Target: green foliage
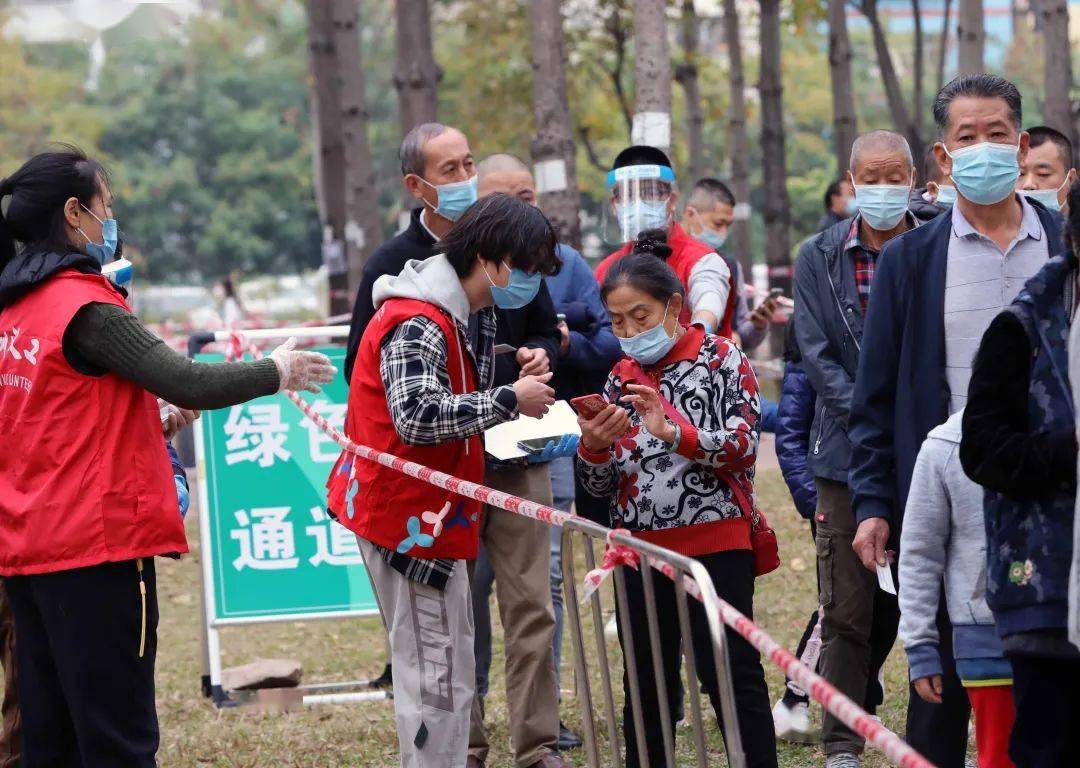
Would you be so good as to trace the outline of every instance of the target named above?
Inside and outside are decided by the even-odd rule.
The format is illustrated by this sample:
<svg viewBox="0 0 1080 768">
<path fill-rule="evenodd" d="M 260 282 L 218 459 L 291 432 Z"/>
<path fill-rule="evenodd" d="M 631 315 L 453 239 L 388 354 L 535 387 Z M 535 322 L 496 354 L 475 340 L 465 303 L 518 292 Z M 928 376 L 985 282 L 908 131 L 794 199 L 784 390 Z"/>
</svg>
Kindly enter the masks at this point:
<svg viewBox="0 0 1080 768">
<path fill-rule="evenodd" d="M 89 58 L 85 44 L 30 46 L 0 38 L 0 176 L 55 140 L 76 143 L 104 158 L 113 172 L 118 216 L 131 252 L 144 255 L 143 273 L 156 280 L 210 279 L 231 271 L 280 273 L 318 264 L 320 235 L 314 195 L 305 11 L 301 0 L 236 0 L 187 24 L 180 38 L 145 19 L 107 33 L 108 58 L 97 92 L 87 92 Z M 463 128 L 478 156 L 507 150 L 528 161 L 533 131 L 531 37 L 528 0 L 436 1 L 432 6 L 436 56 L 444 71 L 439 94 L 439 120 Z M 578 186 L 592 231 L 605 199 L 604 176 L 614 155 L 629 142 L 634 100 L 632 0 L 568 0 L 563 4 L 569 98 L 577 146 Z M 811 232 L 821 212 L 822 190 L 836 174 L 824 6 L 815 0 L 791 0 L 783 10 L 783 63 L 786 146 L 794 242 Z M 394 85 L 394 0 L 361 0 L 362 44 L 371 148 L 386 235 L 393 233 L 401 192 L 396 152 L 401 136 Z M 698 69 L 705 120 L 706 167 L 721 177 L 727 176 L 729 76 L 721 17 L 702 15 Z M 868 28 L 855 17 L 850 26 L 859 129 L 892 127 Z M 762 210 L 762 191 L 755 6 L 741 4 L 752 208 Z M 1025 123 L 1039 121 L 1040 62 L 1030 62 L 1037 40 L 1030 33 L 1012 45 L 1004 67 L 1025 95 Z M 906 96 L 911 97 L 912 33 L 890 32 L 890 43 Z M 674 160 L 678 172 L 686 170 L 684 91 L 673 85 Z M 924 131 L 933 133 L 928 111 L 936 86 L 938 35 L 926 34 Z M 676 28 L 682 2 L 670 3 L 672 63 L 684 61 Z M 760 220 L 755 219 L 755 252 L 761 252 Z"/>
<path fill-rule="evenodd" d="M 108 116 L 85 104 L 85 70 L 44 66 L 35 62 L 30 49 L 16 40 L 0 36 L 0 110 L 0 176 L 8 175 L 32 155 L 43 150 L 52 142 L 60 140 L 93 150 Z"/>
<path fill-rule="evenodd" d="M 288 22 L 280 3 L 241 5 L 217 21 L 206 17 L 190 26 L 187 44 L 144 41 L 116 50 L 109 57 L 95 101 L 112 119 L 99 140 L 103 151 L 119 160 L 114 165 L 116 212 L 129 241 L 147 257 L 143 268 L 152 280 L 176 280 L 218 276 L 231 271 L 275 273 L 318 265 L 320 237 L 313 191 L 303 16 Z"/>
</svg>

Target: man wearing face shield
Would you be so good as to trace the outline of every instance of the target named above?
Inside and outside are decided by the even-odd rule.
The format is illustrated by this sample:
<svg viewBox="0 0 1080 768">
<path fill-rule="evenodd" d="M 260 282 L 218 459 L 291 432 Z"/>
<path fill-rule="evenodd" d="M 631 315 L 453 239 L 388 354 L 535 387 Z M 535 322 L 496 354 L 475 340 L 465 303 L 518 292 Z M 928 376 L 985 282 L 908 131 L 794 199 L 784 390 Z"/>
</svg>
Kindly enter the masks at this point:
<svg viewBox="0 0 1080 768">
<path fill-rule="evenodd" d="M 1029 136 L 1022 131 L 1021 95 L 1013 83 L 992 74 L 961 75 L 942 88 L 935 99 L 933 113 L 941 136 L 934 150 L 943 173 L 954 182 L 959 197 L 949 212 L 889 242 L 877 261 L 873 297 L 866 320 L 848 427 L 852 448 L 850 480 L 857 530 L 853 546 L 868 569 L 886 563 L 886 550 L 897 546 L 916 457 L 928 432 L 965 406 L 974 351 L 993 318 L 1015 298 L 1023 286 L 1060 248 L 1059 217 L 1015 193 L 1020 166 L 1028 160 Z M 968 700 L 956 674 L 952 651 L 952 628 L 944 611 L 938 610 L 938 651 L 918 676 L 929 678 L 942 703 L 929 703 L 909 692 L 907 731 L 909 743 L 939 767 L 948 768 L 965 764 L 969 711 Z M 995 610 L 993 594 L 987 599 Z"/>
<path fill-rule="evenodd" d="M 610 266 L 629 253 L 641 233 L 652 230 L 662 230 L 666 236 L 666 244 L 673 250 L 666 262 L 676 273 L 688 294 L 679 320 L 703 324 L 707 332 L 731 337 L 737 293 L 733 275 L 714 247 L 691 238 L 673 218 L 678 196 L 675 175 L 669 159 L 662 151 L 653 147 L 640 145 L 627 148 L 618 155 L 607 178 L 610 206 L 605 211 L 605 230 L 615 230 L 625 245 L 602 261 L 595 273 L 601 284 Z"/>
<path fill-rule="evenodd" d="M 374 282 L 384 275 L 398 275 L 409 261 L 427 259 L 432 255 L 435 244 L 447 234 L 455 221 L 477 200 L 477 174 L 473 157 L 467 138 L 457 129 L 437 123 L 425 123 L 414 127 L 403 139 L 399 154 L 404 185 L 414 199 L 423 202 L 420 207 L 412 211 L 409 224 L 404 230 L 378 247 L 371 255 L 364 268 L 354 307 L 344 366 L 346 381 L 350 380 L 355 359 L 363 332 L 375 313 L 372 297 Z"/>
<path fill-rule="evenodd" d="M 878 254 L 887 242 L 919 225 L 908 206 L 916 175 L 909 145 L 901 134 L 882 130 L 860 135 L 853 144 L 848 177 L 854 189 L 857 213 L 804 243 L 797 257 L 795 283 L 795 331 L 805 371 L 820 403 L 811 428 L 812 441 L 808 461 L 817 489 L 816 536 L 822 611 L 820 672 L 833 685 L 871 712 L 882 702 L 876 677 L 895 640 L 899 615 L 896 597 L 878 589 L 875 575 L 866 569 L 852 548 L 856 526 L 847 479 L 851 454 L 847 428 L 864 326 Z M 864 741 L 837 719 L 827 714 L 822 729 L 827 768 L 858 766 Z"/>
</svg>

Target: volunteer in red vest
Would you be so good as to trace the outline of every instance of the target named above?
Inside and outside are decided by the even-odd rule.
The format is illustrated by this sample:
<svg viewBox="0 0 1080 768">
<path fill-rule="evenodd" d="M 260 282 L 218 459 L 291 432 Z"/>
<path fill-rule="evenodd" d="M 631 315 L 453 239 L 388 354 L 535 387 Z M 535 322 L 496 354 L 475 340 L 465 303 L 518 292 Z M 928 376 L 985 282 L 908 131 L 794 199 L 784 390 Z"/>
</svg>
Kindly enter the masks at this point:
<svg viewBox="0 0 1080 768">
<path fill-rule="evenodd" d="M 99 164 L 74 148 L 37 155 L 0 184 L 0 203 L 8 202 L 0 220 L 0 486 L 0 569 L 15 618 L 17 686 L 23 716 L 23 768 L 78 766 L 141 768 L 155 766 L 159 735 L 154 696 L 154 671 L 158 614 L 154 556 L 182 554 L 188 550 L 156 395 L 184 409 L 221 408 L 284 389 L 317 388 L 335 373 L 325 356 L 293 351 L 289 343 L 261 362 L 217 365 L 197 364 L 175 353 L 145 329 L 131 313 L 124 290 L 102 275 L 102 267 L 114 258 L 119 242 L 106 175 Z"/>
<path fill-rule="evenodd" d="M 373 289 L 374 314 L 361 339 L 350 385 L 345 433 L 356 442 L 475 483 L 484 482 L 484 430 L 522 415 L 540 417 L 554 401 L 549 374 L 522 377 L 512 384 L 491 389 L 494 360 L 495 316 L 492 306 L 515 310 L 534 299 L 544 275 L 558 272 L 555 231 L 537 208 L 500 192 L 474 203 L 437 245 L 434 257 L 408 262 L 400 275 L 380 277 Z M 377 595 L 391 643 L 395 710 L 402 764 L 416 768 L 461 768 L 466 765 L 475 683 L 473 619 L 466 562 L 477 558 L 480 503 L 344 452 L 328 480 L 329 506 L 339 522 L 355 532 Z M 476 314 L 476 346 L 469 339 L 469 317 Z"/>
<path fill-rule="evenodd" d="M 609 210 L 604 211 L 608 221 L 616 225 L 624 246 L 604 259 L 596 270 L 597 279 L 602 285 L 610 266 L 633 251 L 633 243 L 647 231 L 651 240 L 659 239 L 656 230 L 661 231 L 671 252 L 667 262 L 682 283 L 687 298 L 679 318 L 682 323 L 701 323 L 709 333 L 731 338 L 738 294 L 734 278 L 727 264 L 714 248 L 689 236 L 675 218 L 678 195 L 676 178 L 669 159 L 663 151 L 651 146 L 635 145 L 620 152 L 607 176 L 607 188 L 610 199 Z"/>
</svg>

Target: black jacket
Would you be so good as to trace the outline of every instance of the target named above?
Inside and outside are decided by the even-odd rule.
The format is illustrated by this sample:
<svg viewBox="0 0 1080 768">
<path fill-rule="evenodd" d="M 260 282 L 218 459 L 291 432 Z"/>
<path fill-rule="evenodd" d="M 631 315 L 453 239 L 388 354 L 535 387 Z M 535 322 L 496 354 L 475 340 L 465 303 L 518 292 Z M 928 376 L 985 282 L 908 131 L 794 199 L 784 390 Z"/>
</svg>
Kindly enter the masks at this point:
<svg viewBox="0 0 1080 768">
<path fill-rule="evenodd" d="M 923 222 L 929 221 L 935 218 L 942 213 L 951 208 L 926 201 L 923 197 L 926 188 L 917 188 L 912 191 L 909 200 L 909 205 L 908 210 L 918 219 Z"/>
<path fill-rule="evenodd" d="M 69 250 L 55 251 L 47 249 L 23 250 L 9 260 L 0 271 L 0 307 L 11 303 L 53 275 L 67 269 L 73 269 L 86 273 L 101 273 L 101 265 L 97 259 L 79 251 Z"/>
<path fill-rule="evenodd" d="M 372 296 L 374 284 L 383 275 L 398 275 L 409 260 L 427 260 L 433 253 L 436 242 L 420 222 L 421 208 L 412 212 L 410 224 L 406 229 L 377 248 L 365 264 L 354 307 L 344 366 L 346 380 L 350 380 L 354 363 L 363 334 L 375 311 Z M 542 283 L 538 295 L 530 304 L 519 310 L 496 309 L 497 329 L 496 344 L 509 344 L 516 349 L 522 346 L 546 350 L 553 371 L 558 362 L 561 337 L 552 300 L 546 284 Z M 494 387 L 510 384 L 517 380 L 520 369 L 512 353 L 497 356 L 494 377 Z"/>
<path fill-rule="evenodd" d="M 944 303 L 946 268 L 952 224 L 952 214 L 942 216 L 890 240 L 877 260 L 871 300 L 866 320 L 848 427 L 853 449 L 849 479 L 857 522 L 876 516 L 890 521 L 892 539 L 898 537 L 916 458 L 927 433 L 949 417 L 950 394 L 945 375 Z M 1045 234 L 1050 258 L 1061 251 L 1059 216 L 1032 202 Z"/>
<path fill-rule="evenodd" d="M 375 281 L 383 275 L 398 275 L 409 260 L 425 260 L 431 256 L 436 242 L 420 222 L 421 208 L 412 212 L 409 226 L 394 237 L 380 245 L 371 255 L 364 267 L 354 306 L 344 365 L 345 379 L 349 381 L 362 336 L 374 313 L 372 294 Z"/>
<path fill-rule="evenodd" d="M 797 343 L 802 355 L 802 369 L 817 395 L 808 463 L 813 476 L 846 483 L 851 459 L 851 444 L 847 433 L 848 419 L 858 366 L 864 319 L 856 285 L 854 262 L 844 254 L 844 245 L 853 220 L 847 218 L 802 244 L 797 257 L 794 287 L 795 314 L 793 319 Z"/>
</svg>

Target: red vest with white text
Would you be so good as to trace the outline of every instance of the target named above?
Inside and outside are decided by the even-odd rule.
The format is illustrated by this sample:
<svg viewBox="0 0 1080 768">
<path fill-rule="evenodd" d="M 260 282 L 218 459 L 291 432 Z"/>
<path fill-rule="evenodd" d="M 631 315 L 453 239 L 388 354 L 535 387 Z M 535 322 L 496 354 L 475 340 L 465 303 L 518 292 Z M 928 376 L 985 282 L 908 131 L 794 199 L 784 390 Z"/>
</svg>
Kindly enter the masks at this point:
<svg viewBox="0 0 1080 768">
<path fill-rule="evenodd" d="M 77 372 L 68 363 L 61 348 L 64 334 L 76 311 L 92 302 L 128 307 L 123 297 L 105 277 L 66 271 L 52 277 L 0 311 L 0 576 L 53 572 L 188 550 L 155 396 L 139 386 L 112 373 L 94 377 Z"/>
<path fill-rule="evenodd" d="M 481 504 L 374 462 L 343 452 L 328 479 L 328 505 L 340 523 L 367 541 L 414 558 L 475 559 L 478 553 Z M 401 439 L 392 421 L 380 372 L 380 352 L 383 339 L 405 320 L 421 315 L 438 324 L 448 344 L 447 367 L 453 393 L 464 394 L 477 391 L 477 375 L 473 361 L 466 352 L 455 321 L 436 306 L 426 302 L 399 298 L 387 301 L 379 308 L 363 334 L 351 380 L 345 429 L 346 435 L 357 443 L 478 484 L 484 481 L 484 449 L 481 436 L 453 440 L 439 445 L 420 446 L 408 445 Z"/>
</svg>

